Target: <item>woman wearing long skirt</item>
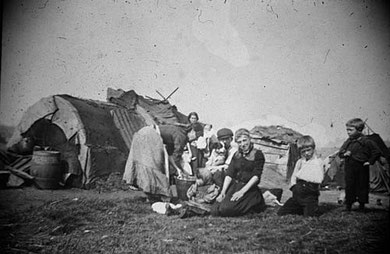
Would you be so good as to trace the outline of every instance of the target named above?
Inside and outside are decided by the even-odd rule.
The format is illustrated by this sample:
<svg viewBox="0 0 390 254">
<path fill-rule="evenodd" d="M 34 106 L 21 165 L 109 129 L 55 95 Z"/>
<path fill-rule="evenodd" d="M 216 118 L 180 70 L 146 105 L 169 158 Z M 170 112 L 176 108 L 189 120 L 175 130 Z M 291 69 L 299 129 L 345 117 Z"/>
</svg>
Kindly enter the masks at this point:
<svg viewBox="0 0 390 254">
<path fill-rule="evenodd" d="M 211 215 L 216 216 L 238 216 L 250 213 L 257 213 L 263 211 L 265 208 L 265 203 L 261 191 L 257 186 L 261 178 L 262 173 L 265 160 L 263 153 L 261 151 L 254 148 L 248 130 L 244 129 L 238 129 L 235 134 L 235 140 L 239 147 L 239 151 L 234 156 L 227 170 L 222 189 L 217 201 L 211 208 Z"/>
<path fill-rule="evenodd" d="M 239 151 L 235 153 L 228 167 L 223 183 L 221 192 L 214 203 L 210 206 L 208 206 L 189 201 L 186 207 L 180 213 L 180 218 L 186 218 L 195 215 L 207 215 L 228 217 L 239 216 L 251 213 L 259 213 L 265 209 L 265 203 L 261 191 L 257 186 L 260 181 L 265 160 L 263 153 L 261 151 L 254 148 L 248 130 L 244 129 L 240 129 L 236 131 L 235 140 L 239 147 Z"/>
<path fill-rule="evenodd" d="M 169 178 L 183 171 L 180 167 L 180 159 L 187 141 L 187 135 L 188 130 L 178 126 L 170 125 L 162 125 L 160 126 L 146 126 L 141 129 L 134 135 L 123 178 L 128 184 L 136 186 L 146 193 L 150 197 L 162 196 L 171 197 L 170 188 L 170 183 Z M 167 154 L 171 170 L 165 168 L 164 144 L 166 146 Z"/>
</svg>

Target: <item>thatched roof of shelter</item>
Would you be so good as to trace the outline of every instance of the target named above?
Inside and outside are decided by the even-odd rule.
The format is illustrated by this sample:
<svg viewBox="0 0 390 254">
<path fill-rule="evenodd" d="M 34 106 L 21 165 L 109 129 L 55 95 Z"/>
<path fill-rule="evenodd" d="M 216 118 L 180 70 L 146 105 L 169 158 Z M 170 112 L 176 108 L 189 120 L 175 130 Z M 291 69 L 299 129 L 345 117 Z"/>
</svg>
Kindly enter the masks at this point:
<svg viewBox="0 0 390 254">
<path fill-rule="evenodd" d="M 288 144 L 296 142 L 297 139 L 303 136 L 302 134 L 292 129 L 277 125 L 274 125 L 270 126 L 255 126 L 250 132 L 253 138 L 259 138 L 272 141 L 276 143 Z"/>
</svg>

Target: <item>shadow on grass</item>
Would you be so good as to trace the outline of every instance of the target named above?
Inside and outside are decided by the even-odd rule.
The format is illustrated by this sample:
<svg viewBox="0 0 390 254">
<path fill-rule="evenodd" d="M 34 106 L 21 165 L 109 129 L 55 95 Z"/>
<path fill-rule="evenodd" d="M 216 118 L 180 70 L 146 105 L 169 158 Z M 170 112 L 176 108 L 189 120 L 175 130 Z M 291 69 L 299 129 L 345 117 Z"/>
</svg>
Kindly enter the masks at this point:
<svg viewBox="0 0 390 254">
<path fill-rule="evenodd" d="M 321 203 L 320 202 L 319 207 L 315 215 L 315 217 L 319 217 L 323 215 L 335 212 L 337 212 L 336 210 L 341 208 L 341 206 L 337 204 L 325 203 Z M 268 207 L 262 212 L 258 214 L 250 214 L 246 215 L 250 218 L 255 217 L 261 217 L 278 216 L 277 213 L 280 208 L 281 207 L 275 206 L 277 207 Z M 303 216 L 303 214 L 301 215 L 296 215 L 299 216 Z"/>
<path fill-rule="evenodd" d="M 339 204 L 325 203 L 321 203 L 319 206 L 318 210 L 316 215 L 319 216 L 329 213 L 339 208 L 340 208 L 340 206 Z"/>
</svg>

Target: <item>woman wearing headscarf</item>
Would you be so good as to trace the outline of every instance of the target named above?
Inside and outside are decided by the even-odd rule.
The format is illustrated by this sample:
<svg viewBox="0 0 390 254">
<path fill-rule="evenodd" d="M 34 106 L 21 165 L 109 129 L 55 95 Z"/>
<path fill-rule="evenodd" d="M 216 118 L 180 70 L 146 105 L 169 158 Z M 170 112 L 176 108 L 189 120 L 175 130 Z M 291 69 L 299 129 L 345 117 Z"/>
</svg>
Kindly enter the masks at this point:
<svg viewBox="0 0 390 254">
<path fill-rule="evenodd" d="M 255 149 L 251 140 L 249 131 L 245 129 L 238 129 L 235 134 L 235 141 L 238 145 L 239 149 L 234 155 L 232 160 L 228 167 L 221 192 L 217 199 L 211 208 L 211 215 L 216 216 L 238 216 L 253 212 L 261 212 L 265 207 L 265 203 L 261 191 L 257 186 L 260 181 L 265 160 L 263 153 L 259 150 Z"/>
</svg>

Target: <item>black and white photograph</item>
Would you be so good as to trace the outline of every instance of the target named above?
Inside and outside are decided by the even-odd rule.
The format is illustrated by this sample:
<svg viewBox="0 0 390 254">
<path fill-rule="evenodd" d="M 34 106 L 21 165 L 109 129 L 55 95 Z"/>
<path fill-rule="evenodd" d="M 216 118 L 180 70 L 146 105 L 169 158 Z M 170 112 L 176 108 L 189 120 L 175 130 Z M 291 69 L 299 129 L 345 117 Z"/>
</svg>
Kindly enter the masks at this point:
<svg viewBox="0 0 390 254">
<path fill-rule="evenodd" d="M 1 0 L 1 47 L 0 100 L 0 253 L 122 253 L 200 253 L 283 254 L 390 253 L 390 223 L 390 4 L 382 0 Z"/>
</svg>

